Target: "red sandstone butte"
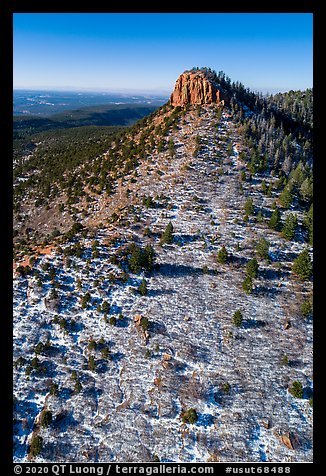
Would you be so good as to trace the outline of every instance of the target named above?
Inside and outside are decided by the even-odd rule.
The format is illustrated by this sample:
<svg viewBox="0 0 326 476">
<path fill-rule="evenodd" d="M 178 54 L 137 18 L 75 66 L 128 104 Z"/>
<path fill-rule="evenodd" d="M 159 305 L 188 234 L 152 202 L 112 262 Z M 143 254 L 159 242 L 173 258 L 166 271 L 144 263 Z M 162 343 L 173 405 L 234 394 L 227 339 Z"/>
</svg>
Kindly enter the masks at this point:
<svg viewBox="0 0 326 476">
<path fill-rule="evenodd" d="M 222 106 L 225 102 L 221 96 L 221 92 L 206 76 L 204 72 L 200 71 L 186 71 L 180 75 L 176 82 L 174 90 L 170 98 L 171 105 L 175 107 L 178 106 L 184 106 L 188 104 L 198 105 L 207 104 L 217 104 Z"/>
</svg>

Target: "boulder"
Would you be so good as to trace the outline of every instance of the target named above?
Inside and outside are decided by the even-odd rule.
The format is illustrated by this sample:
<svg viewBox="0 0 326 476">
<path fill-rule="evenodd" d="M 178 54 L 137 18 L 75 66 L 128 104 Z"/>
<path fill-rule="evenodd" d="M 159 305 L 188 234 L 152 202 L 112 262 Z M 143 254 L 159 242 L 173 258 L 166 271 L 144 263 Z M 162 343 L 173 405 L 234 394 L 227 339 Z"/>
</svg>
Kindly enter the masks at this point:
<svg viewBox="0 0 326 476">
<path fill-rule="evenodd" d="M 269 429 L 271 427 L 271 423 L 269 419 L 267 418 L 263 418 L 261 421 L 262 426 L 267 429 Z"/>
<path fill-rule="evenodd" d="M 281 435 L 280 438 L 283 444 L 289 448 L 289 449 L 294 450 L 294 448 L 290 432 L 288 432 L 286 433 Z"/>
</svg>

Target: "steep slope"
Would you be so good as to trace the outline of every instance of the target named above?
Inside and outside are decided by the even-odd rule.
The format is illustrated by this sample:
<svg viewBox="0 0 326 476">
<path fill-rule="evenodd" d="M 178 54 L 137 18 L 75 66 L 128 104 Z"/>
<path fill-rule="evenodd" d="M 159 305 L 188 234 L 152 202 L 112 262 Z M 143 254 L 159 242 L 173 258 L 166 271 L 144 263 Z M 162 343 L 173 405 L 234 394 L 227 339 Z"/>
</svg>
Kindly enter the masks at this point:
<svg viewBox="0 0 326 476">
<path fill-rule="evenodd" d="M 308 401 L 312 391 L 312 321 L 302 317 L 301 304 L 309 299 L 312 289 L 311 281 L 298 281 L 292 271 L 292 261 L 307 245 L 298 232 L 296 241 L 289 241 L 267 226 L 279 190 L 273 186 L 269 196 L 262 192 L 261 181 L 273 184 L 273 179 L 257 173 L 251 181 L 244 179 L 246 144 L 228 110 L 206 105 L 180 110 L 166 136 L 166 147 L 160 148 L 157 141 L 151 152 L 132 169 L 121 175 L 109 196 L 99 196 L 86 208 L 83 200 L 75 204 L 75 216 L 86 228 L 75 227 L 75 233 L 54 250 L 41 250 L 32 266 L 35 274 L 22 273 L 14 278 L 15 434 L 15 461 L 26 461 L 31 440 L 40 435 L 43 444 L 36 461 L 312 461 L 312 408 Z M 143 249 L 150 244 L 155 251 L 155 267 L 132 267 L 130 242 Z M 242 285 L 248 271 L 247 264 L 253 257 L 258 257 L 259 267 L 251 290 L 245 292 Z M 269 241 L 269 260 L 257 256 L 257 241 L 263 237 Z M 152 118 L 155 127 L 165 124 L 174 111 L 168 109 Z M 172 243 L 162 244 L 161 237 L 170 221 L 175 234 Z M 294 381 L 300 381 L 304 390 L 303 398 L 296 398 L 288 390 Z M 185 411 L 194 408 L 199 419 L 193 424 L 187 423 Z M 253 199 L 256 214 L 246 215 L 246 200 Z M 51 411 L 52 421 L 48 426 L 41 421 L 44 410 Z M 239 327 L 234 324 L 233 315 L 239 309 L 244 319 Z M 227 263 L 220 263 L 219 253 L 224 244 L 228 255 Z M 137 291 L 143 279 L 149 292 Z M 304 214 L 299 207 L 295 210 L 301 224 Z M 259 209 L 264 218 L 256 220 Z"/>
</svg>

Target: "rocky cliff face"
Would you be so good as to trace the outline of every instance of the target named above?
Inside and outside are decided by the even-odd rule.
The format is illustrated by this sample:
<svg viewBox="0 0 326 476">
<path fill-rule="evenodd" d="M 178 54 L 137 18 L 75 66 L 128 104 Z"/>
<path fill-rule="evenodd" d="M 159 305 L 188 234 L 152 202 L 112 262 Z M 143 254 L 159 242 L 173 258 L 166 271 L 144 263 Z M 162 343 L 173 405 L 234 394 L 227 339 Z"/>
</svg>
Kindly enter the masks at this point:
<svg viewBox="0 0 326 476">
<path fill-rule="evenodd" d="M 180 76 L 176 82 L 175 87 L 170 99 L 172 106 L 184 106 L 188 104 L 224 104 L 224 98 L 222 98 L 221 92 L 214 83 L 210 81 L 202 71 L 187 71 L 180 75 Z"/>
</svg>

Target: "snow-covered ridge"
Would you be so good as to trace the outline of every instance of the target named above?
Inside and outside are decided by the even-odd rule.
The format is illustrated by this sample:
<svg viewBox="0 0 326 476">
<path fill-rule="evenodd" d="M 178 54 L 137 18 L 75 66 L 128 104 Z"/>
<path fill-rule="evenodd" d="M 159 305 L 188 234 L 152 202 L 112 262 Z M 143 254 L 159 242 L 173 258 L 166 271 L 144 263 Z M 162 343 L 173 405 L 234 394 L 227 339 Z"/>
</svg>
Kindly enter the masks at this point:
<svg viewBox="0 0 326 476">
<path fill-rule="evenodd" d="M 33 277 L 16 277 L 14 281 L 14 360 L 23 357 L 27 362 L 14 370 L 15 408 L 15 462 L 28 461 L 27 447 L 36 433 L 43 438 L 43 449 L 34 460 L 39 462 L 90 461 L 153 461 L 157 456 L 162 462 L 253 461 L 312 461 L 312 410 L 307 397 L 312 388 L 312 324 L 298 315 L 295 305 L 302 297 L 303 289 L 291 279 L 289 257 L 300 252 L 304 246 L 300 241 L 288 242 L 262 224 L 243 221 L 243 206 L 248 192 L 257 206 L 269 208 L 275 197 L 266 198 L 256 186 L 244 183 L 244 194 L 239 193 L 239 151 L 241 140 L 231 119 L 224 114 L 216 132 L 214 109 L 207 107 L 198 118 L 192 110 L 180 123 L 178 131 L 172 133 L 177 153 L 173 160 L 164 152 L 139 173 L 142 195 L 167 196 L 169 206 L 165 208 L 146 208 L 140 204 L 135 207 L 141 221 L 118 229 L 119 239 L 109 244 L 106 229 L 98 231 L 98 258 L 92 255 L 92 239 L 80 240 L 85 249 L 81 257 L 65 257 L 64 252 L 39 258 L 35 265 L 43 283 L 41 288 Z M 129 274 L 128 280 L 118 279 L 122 272 L 111 257 L 130 240 L 155 247 L 157 265 L 152 273 Z M 254 255 L 253 242 L 263 235 L 271 242 L 272 263 L 261 262 L 254 292 L 248 296 L 242 289 L 245 263 Z M 173 223 L 175 237 L 173 245 L 159 246 L 159 237 L 169 221 Z M 293 380 L 300 380 L 305 390 L 305 399 L 296 399 L 286 390 Z M 148 342 L 133 322 L 138 313 L 149 319 Z M 233 257 L 231 264 L 219 265 L 215 257 L 223 244 Z M 45 262 L 55 267 L 58 299 L 51 297 L 51 283 Z M 26 371 L 35 356 L 35 348 L 41 342 L 49 346 L 37 355 L 41 370 Z M 195 408 L 199 419 L 195 424 L 184 423 L 180 415 L 188 408 Z M 38 418 L 44 409 L 53 412 L 50 427 L 39 427 Z M 280 437 L 288 432 L 295 435 L 298 442 L 294 450 L 287 447 Z M 236 309 L 241 309 L 244 319 L 242 327 L 236 328 L 231 321 Z M 149 293 L 145 297 L 134 291 L 145 277 Z M 201 138 L 200 152 L 194 157 L 192 143 L 197 135 Z M 81 299 L 89 291 L 91 302 L 83 309 Z M 107 316 L 99 308 L 105 300 L 111 305 Z M 90 369 L 89 356 L 95 357 L 96 371 Z M 58 395 L 50 393 L 52 383 L 58 384 Z M 74 371 L 82 389 L 76 393 Z M 288 355 L 289 365 L 281 364 L 283 355 Z M 226 149 L 231 141 L 233 153 L 229 156 Z M 291 327 L 285 328 L 285 321 L 291 321 Z M 148 227 L 150 235 L 142 233 Z M 165 175 L 155 174 L 162 169 Z"/>
</svg>

